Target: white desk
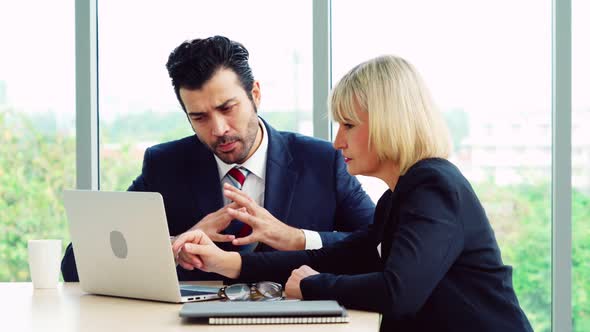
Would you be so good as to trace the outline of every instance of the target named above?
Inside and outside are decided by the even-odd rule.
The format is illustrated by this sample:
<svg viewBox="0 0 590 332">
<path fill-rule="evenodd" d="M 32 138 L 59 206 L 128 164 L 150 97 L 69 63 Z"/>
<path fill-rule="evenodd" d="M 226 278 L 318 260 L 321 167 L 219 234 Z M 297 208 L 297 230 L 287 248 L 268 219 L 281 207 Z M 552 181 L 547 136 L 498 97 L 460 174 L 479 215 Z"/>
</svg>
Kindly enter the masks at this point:
<svg viewBox="0 0 590 332">
<path fill-rule="evenodd" d="M 353 310 L 349 310 L 350 323 L 344 324 L 288 325 L 213 326 L 205 324 L 186 323 L 177 315 L 182 305 L 93 295 L 82 292 L 78 283 L 64 283 L 59 285 L 57 289 L 33 289 L 32 283 L 0 283 L 0 330 L 7 331 L 137 331 L 145 332 L 152 331 L 164 332 L 169 331 L 238 331 L 242 332 L 255 331 L 279 331 L 283 332 L 320 329 L 325 332 L 340 331 L 379 331 L 379 314 Z"/>
</svg>

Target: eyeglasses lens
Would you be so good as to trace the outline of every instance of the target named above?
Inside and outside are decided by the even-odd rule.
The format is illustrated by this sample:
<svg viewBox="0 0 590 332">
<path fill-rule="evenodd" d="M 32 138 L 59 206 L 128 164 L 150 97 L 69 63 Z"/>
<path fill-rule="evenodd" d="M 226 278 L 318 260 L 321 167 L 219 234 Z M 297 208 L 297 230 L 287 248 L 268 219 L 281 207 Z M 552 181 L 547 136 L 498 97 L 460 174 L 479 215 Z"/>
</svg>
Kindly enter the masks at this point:
<svg viewBox="0 0 590 332">
<path fill-rule="evenodd" d="M 257 284 L 257 288 L 260 294 L 262 295 L 266 298 L 278 298 L 282 297 L 282 286 L 279 284 L 272 282 L 262 282 Z"/>
<path fill-rule="evenodd" d="M 250 289 L 248 285 L 244 284 L 237 284 L 229 286 L 225 289 L 225 294 L 229 300 L 248 300 L 250 297 Z"/>
</svg>

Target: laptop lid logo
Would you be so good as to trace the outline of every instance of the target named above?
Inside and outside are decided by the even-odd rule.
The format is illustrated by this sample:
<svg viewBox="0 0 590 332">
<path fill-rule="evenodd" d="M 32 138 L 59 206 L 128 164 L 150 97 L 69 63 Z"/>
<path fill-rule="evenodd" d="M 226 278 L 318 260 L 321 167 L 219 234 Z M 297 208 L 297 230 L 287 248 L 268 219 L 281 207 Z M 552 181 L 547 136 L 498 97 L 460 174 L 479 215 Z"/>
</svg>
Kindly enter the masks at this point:
<svg viewBox="0 0 590 332">
<path fill-rule="evenodd" d="M 128 253 L 128 250 L 126 241 L 122 233 L 114 230 L 110 232 L 110 242 L 111 248 L 115 256 L 122 259 L 126 258 Z"/>
</svg>

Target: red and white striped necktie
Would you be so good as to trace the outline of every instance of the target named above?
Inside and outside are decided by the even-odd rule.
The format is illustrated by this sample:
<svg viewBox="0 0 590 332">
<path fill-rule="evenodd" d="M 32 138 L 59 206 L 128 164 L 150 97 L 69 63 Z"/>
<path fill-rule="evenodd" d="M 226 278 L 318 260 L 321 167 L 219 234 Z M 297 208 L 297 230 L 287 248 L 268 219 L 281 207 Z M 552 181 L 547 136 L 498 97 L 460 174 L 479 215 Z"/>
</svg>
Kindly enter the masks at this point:
<svg viewBox="0 0 590 332">
<path fill-rule="evenodd" d="M 242 167 L 238 166 L 236 166 L 231 169 L 230 169 L 226 175 L 226 176 L 230 181 L 233 186 L 241 190 L 245 181 L 246 178 L 250 172 L 246 169 Z"/>
<path fill-rule="evenodd" d="M 246 168 L 240 166 L 236 166 L 230 169 L 226 175 L 227 178 L 232 185 L 238 189 L 241 190 L 245 181 L 247 177 L 250 173 Z M 233 220 L 229 227 L 226 229 L 226 233 L 235 235 L 237 239 L 238 238 L 244 237 L 249 235 L 252 231 L 250 226 L 242 222 L 237 220 Z M 239 251 L 252 251 L 256 247 L 257 243 L 252 243 L 252 244 L 243 246 L 235 247 Z"/>
</svg>

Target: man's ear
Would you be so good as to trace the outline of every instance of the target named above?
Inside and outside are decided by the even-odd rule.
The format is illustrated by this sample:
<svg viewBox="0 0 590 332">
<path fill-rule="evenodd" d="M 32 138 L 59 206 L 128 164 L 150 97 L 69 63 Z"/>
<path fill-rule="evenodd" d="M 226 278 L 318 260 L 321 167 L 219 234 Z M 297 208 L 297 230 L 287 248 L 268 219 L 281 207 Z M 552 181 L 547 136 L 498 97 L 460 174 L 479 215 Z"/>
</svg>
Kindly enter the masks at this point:
<svg viewBox="0 0 590 332">
<path fill-rule="evenodd" d="M 251 92 L 252 97 L 253 101 L 257 108 L 259 107 L 261 98 L 261 94 L 260 85 L 259 81 L 255 81 L 254 80 L 253 85 Z"/>
</svg>

